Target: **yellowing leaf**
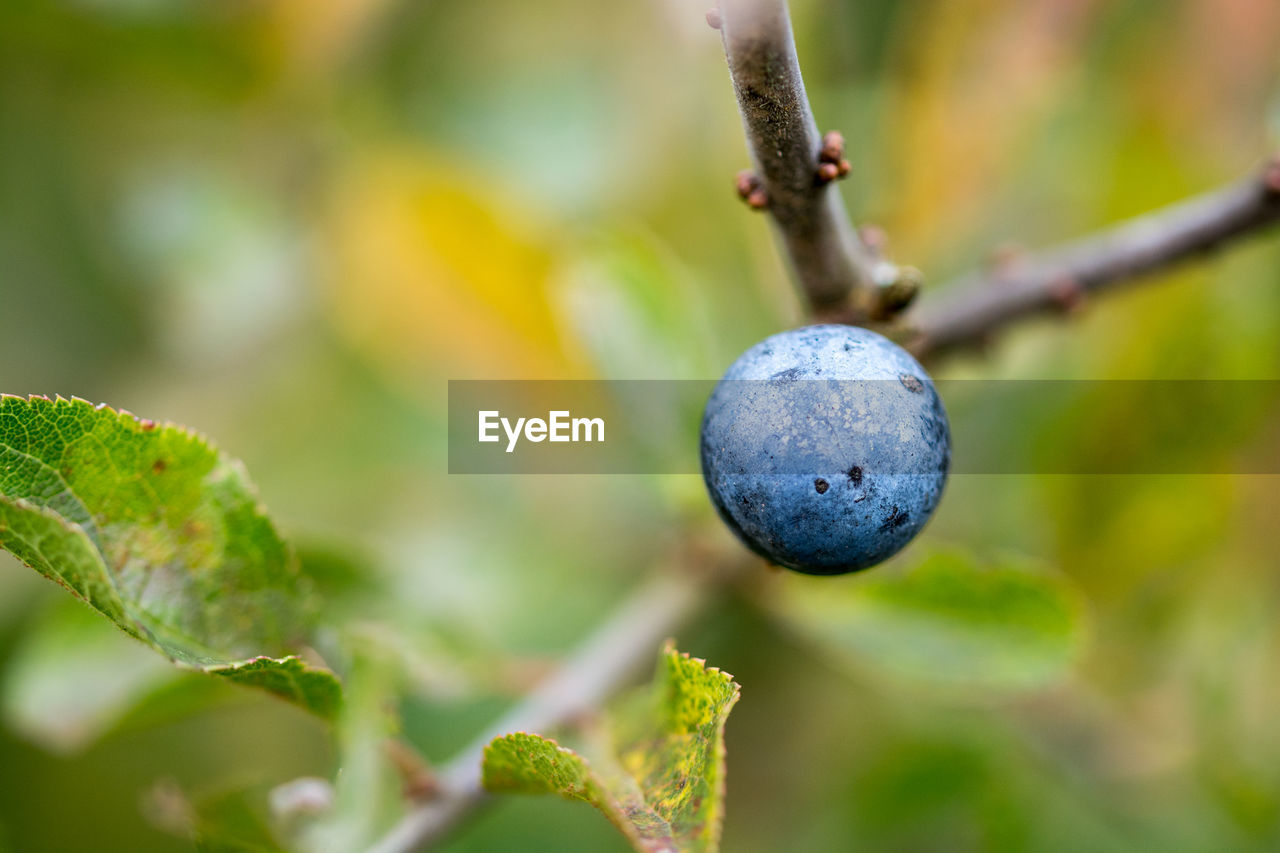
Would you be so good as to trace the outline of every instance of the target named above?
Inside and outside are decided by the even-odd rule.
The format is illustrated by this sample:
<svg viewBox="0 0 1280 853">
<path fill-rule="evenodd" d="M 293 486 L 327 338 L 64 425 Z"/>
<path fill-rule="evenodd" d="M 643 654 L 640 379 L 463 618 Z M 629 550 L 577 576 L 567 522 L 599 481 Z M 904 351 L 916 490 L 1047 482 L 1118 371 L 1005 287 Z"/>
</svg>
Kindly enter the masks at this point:
<svg viewBox="0 0 1280 853">
<path fill-rule="evenodd" d="M 1091 20 L 1103 5 L 1096 0 L 985 0 L 979 3 L 944 3 L 931 6 L 928 13 L 912 16 L 909 36 L 899 40 L 900 64 L 913 70 L 896 89 L 892 104 L 894 135 L 888 150 L 892 158 L 892 207 L 896 214 L 888 224 L 890 232 L 922 245 L 939 245 L 967 230 L 989 202 L 993 185 L 1028 135 L 1040 131 L 1055 91 L 1063 88 L 1078 69 L 1079 44 L 1088 33 Z"/>
<path fill-rule="evenodd" d="M 496 738 L 485 751 L 483 774 L 485 787 L 494 792 L 549 793 L 595 805 L 642 853 L 709 853 L 718 849 L 722 819 L 725 774 L 723 733 L 728 714 L 739 697 L 739 688 L 729 675 L 679 652 L 669 643 L 660 654 L 658 672 L 653 684 L 614 711 L 607 724 L 611 749 L 601 749 L 590 760 L 537 734 L 516 733 Z"/>
<path fill-rule="evenodd" d="M 263 38 L 265 48 L 288 67 L 302 73 L 318 73 L 340 68 L 352 50 L 360 45 L 370 30 L 393 5 L 391 0 L 330 0 L 324 3 L 315 3 L 308 0 L 270 0 L 262 5 L 266 11 Z"/>
<path fill-rule="evenodd" d="M 349 341 L 399 372 L 444 374 L 451 378 L 562 378 L 581 375 L 580 356 L 559 331 L 550 290 L 554 260 L 545 234 L 521 222 L 515 213 L 474 189 L 483 183 L 451 169 L 393 153 L 379 152 L 378 156 L 354 168 L 338 188 L 333 201 L 330 249 L 333 254 L 330 293 L 335 324 Z"/>
</svg>

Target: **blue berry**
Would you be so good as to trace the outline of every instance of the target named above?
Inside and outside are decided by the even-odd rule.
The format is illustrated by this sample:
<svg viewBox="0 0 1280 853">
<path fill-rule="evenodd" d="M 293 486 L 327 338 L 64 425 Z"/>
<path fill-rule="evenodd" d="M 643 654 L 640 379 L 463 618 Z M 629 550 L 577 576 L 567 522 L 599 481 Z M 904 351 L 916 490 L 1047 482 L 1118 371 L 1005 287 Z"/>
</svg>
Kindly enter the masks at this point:
<svg viewBox="0 0 1280 853">
<path fill-rule="evenodd" d="M 708 401 L 700 433 L 703 477 L 721 517 L 750 548 L 777 564 L 808 574 L 841 574 L 874 566 L 897 552 L 921 530 L 940 501 L 950 461 L 950 433 L 945 411 L 928 374 L 906 351 L 882 336 L 857 326 L 819 325 L 778 333 L 747 350 L 725 374 Z"/>
</svg>

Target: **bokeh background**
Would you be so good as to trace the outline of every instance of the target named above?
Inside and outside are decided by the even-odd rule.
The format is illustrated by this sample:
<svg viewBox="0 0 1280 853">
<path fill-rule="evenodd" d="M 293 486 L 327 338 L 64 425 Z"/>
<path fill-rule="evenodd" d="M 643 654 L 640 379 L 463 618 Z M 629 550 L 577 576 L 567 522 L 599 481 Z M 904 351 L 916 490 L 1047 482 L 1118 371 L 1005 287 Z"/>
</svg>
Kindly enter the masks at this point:
<svg viewBox="0 0 1280 853">
<path fill-rule="evenodd" d="M 0 391 L 80 396 L 197 428 L 244 461 L 321 587 L 329 630 L 363 651 L 347 680 L 358 707 L 394 711 L 404 735 L 432 759 L 445 760 L 624 597 L 689 527 L 723 538 L 696 477 L 449 477 L 444 473 L 447 378 L 714 378 L 746 346 L 802 319 L 764 220 L 741 207 L 730 180 L 748 161 L 718 38 L 692 0 L 415 2 L 400 0 L 8 0 L 0 6 Z M 725 850 L 1254 850 L 1280 847 L 1280 580 L 1277 533 L 1280 477 L 957 476 L 927 533 L 883 572 L 905 571 L 936 552 L 1030 564 L 1070 588 L 1079 610 L 1069 666 L 1054 678 L 945 684 L 893 667 L 893 647 L 864 659 L 836 659 L 778 624 L 750 591 L 727 596 L 679 635 L 680 646 L 736 675 L 744 694 L 728 725 L 729 774 Z M 845 132 L 854 172 L 840 188 L 856 217 L 888 229 L 893 257 L 924 269 L 933 288 L 1003 246 L 1048 244 L 1235 178 L 1270 151 L 1280 58 L 1280 4 L 1257 0 L 795 0 L 793 11 L 801 60 L 819 124 Z M 192 808 L 256 850 L 269 789 L 302 775 L 352 778 L 320 846 L 354 851 L 399 812 L 399 793 L 369 723 L 332 733 L 303 713 L 269 699 L 177 673 L 5 555 L 0 555 L 0 850 L 185 851 Z M 1280 379 L 1280 237 L 1273 235 L 1089 306 L 1077 317 L 1019 326 L 989 348 L 934 364 L 938 377 Z M 622 838 L 592 809 L 551 799 L 503 799 L 443 845 L 446 850 L 625 850 Z M 992 420 L 1039 431 L 1036 453 L 1087 454 L 1113 437 L 1140 444 L 1146 412 L 1083 405 L 1057 420 L 1009 407 Z M 1261 406 L 1181 412 L 1202 428 L 1206 454 L 1280 455 L 1280 427 Z"/>
</svg>

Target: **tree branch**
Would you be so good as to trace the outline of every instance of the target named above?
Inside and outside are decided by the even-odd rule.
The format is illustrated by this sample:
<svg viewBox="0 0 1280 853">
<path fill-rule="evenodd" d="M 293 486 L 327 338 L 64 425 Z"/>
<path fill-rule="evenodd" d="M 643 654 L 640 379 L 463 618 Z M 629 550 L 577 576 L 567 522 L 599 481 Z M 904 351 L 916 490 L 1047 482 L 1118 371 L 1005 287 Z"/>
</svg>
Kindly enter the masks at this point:
<svg viewBox="0 0 1280 853">
<path fill-rule="evenodd" d="M 484 748 L 497 736 L 518 731 L 545 733 L 571 723 L 574 718 L 594 711 L 641 667 L 652 663 L 662 642 L 713 597 L 710 592 L 737 574 L 732 568 L 708 573 L 703 554 L 699 560 L 679 560 L 675 571 L 660 572 L 643 584 L 540 685 L 438 771 L 435 798 L 414 807 L 367 853 L 410 853 L 441 838 L 465 816 L 489 798 L 481 783 Z"/>
<path fill-rule="evenodd" d="M 908 303 L 914 292 L 915 272 L 886 262 L 856 234 L 839 196 L 818 173 L 822 141 L 805 95 L 785 0 L 723 0 L 710 20 L 722 30 L 725 51 L 767 210 L 782 241 L 791 269 L 815 317 L 861 323 L 885 318 Z M 1028 258 L 1015 268 L 969 276 L 954 284 L 954 294 L 919 310 L 913 347 L 922 357 L 979 340 L 1018 318 L 1068 307 L 1081 297 L 1205 252 L 1280 219 L 1280 162 L 1274 162 L 1262 176 L 1133 221 L 1093 238 Z M 439 770 L 434 798 L 411 809 L 368 853 L 408 853 L 438 840 L 487 798 L 480 781 L 484 748 L 495 736 L 522 730 L 540 732 L 558 728 L 595 709 L 651 658 L 662 641 L 711 599 L 714 591 L 736 575 L 736 567 L 706 573 L 706 556 L 678 561 L 677 571 L 660 573 L 641 586 L 545 681 Z"/>
<path fill-rule="evenodd" d="M 725 52 L 752 157 L 764 195 L 760 201 L 771 216 L 795 278 L 815 316 L 839 315 L 865 319 L 875 314 L 877 288 L 894 284 L 900 276 L 900 270 L 877 257 L 859 238 L 848 217 L 839 193 L 817 175 L 823 143 L 806 97 L 785 0 L 722 0 L 710 20 L 721 29 Z"/>
<path fill-rule="evenodd" d="M 969 274 L 949 285 L 945 295 L 922 304 L 914 318 L 907 318 L 917 334 L 909 346 L 919 357 L 931 357 L 948 350 L 978 344 L 1008 324 L 1027 317 L 1072 309 L 1086 295 L 1107 290 L 1214 250 L 1280 221 L 1280 157 L 1269 162 L 1261 173 L 1221 189 L 1122 223 L 1099 234 L 1061 247 L 1023 257 L 994 270 Z"/>
</svg>

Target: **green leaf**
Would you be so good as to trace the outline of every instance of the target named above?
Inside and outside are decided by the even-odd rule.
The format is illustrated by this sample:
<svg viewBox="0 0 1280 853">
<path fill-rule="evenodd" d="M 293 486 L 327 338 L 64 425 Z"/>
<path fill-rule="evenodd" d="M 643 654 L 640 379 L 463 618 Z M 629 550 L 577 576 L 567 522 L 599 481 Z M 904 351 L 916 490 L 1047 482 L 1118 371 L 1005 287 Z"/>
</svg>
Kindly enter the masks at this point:
<svg viewBox="0 0 1280 853">
<path fill-rule="evenodd" d="M 602 375 L 620 379 L 658 377 L 694 379 L 716 374 L 717 361 L 708 342 L 715 338 L 703 295 L 705 288 L 679 261 L 676 254 L 653 235 L 636 228 L 599 229 L 580 244 L 560 274 L 561 299 L 567 318 Z"/>
<path fill-rule="evenodd" d="M 211 790 L 198 794 L 189 793 L 170 780 L 159 782 L 143 800 L 144 813 L 156 828 L 190 842 L 198 853 L 283 853 L 287 849 L 278 839 L 280 829 L 267 808 L 269 792 L 258 785 Z"/>
<path fill-rule="evenodd" d="M 1083 601 L 1073 586 L 1060 576 L 1013 563 L 985 566 L 960 553 L 941 552 L 906 570 L 882 569 L 844 579 L 789 577 L 769 608 L 797 632 L 840 656 L 896 674 L 938 685 L 981 689 L 1033 689 L 1047 685 L 1067 675 L 1084 642 L 1086 628 Z"/>
<path fill-rule="evenodd" d="M 615 709 L 601 732 L 590 760 L 538 734 L 516 733 L 497 738 L 485 749 L 483 783 L 491 792 L 550 793 L 592 804 L 617 826 L 638 851 L 717 851 L 722 820 L 725 773 L 723 731 L 729 713 L 740 693 L 731 676 L 676 651 L 670 643 L 662 650 L 655 682 Z"/>
<path fill-rule="evenodd" d="M 351 658 L 348 667 L 348 699 L 335 726 L 337 753 L 334 760 L 341 769 L 334 780 L 329 807 L 316 814 L 299 816 L 293 828 L 293 848 L 308 853 L 345 853 L 370 849 L 403 806 L 405 779 L 387 753 L 386 744 L 398 732 L 399 720 L 394 708 L 404 688 L 397 661 L 357 641 L 350 646 Z"/>
<path fill-rule="evenodd" d="M 311 667 L 289 653 L 301 646 L 307 627 L 307 593 L 295 559 L 265 513 L 241 465 L 183 427 L 136 419 L 133 415 L 78 400 L 12 397 L 0 395 L 0 546 L 92 606 L 123 630 L 181 665 L 257 686 L 328 717 L 336 710 L 340 688 L 331 672 Z"/>
<path fill-rule="evenodd" d="M 22 633 L 5 666 L 0 691 L 0 712 L 9 727 L 48 750 L 67 753 L 81 749 L 117 725 L 137 704 L 179 679 L 181 672 L 146 647 L 123 636 L 91 609 L 64 595 L 54 601 Z"/>
<path fill-rule="evenodd" d="M 556 793 L 568 799 L 585 801 L 596 805 L 612 819 L 605 794 L 583 758 L 571 750 L 560 746 L 555 741 L 538 735 L 518 732 L 496 738 L 486 747 L 483 771 L 484 785 L 491 791 L 513 793 Z"/>
<path fill-rule="evenodd" d="M 277 658 L 260 656 L 252 659 L 205 667 L 204 671 L 238 684 L 260 688 L 308 709 L 326 719 L 333 719 L 342 705 L 342 692 L 340 684 L 331 672 L 311 666 L 296 656 Z"/>
</svg>

